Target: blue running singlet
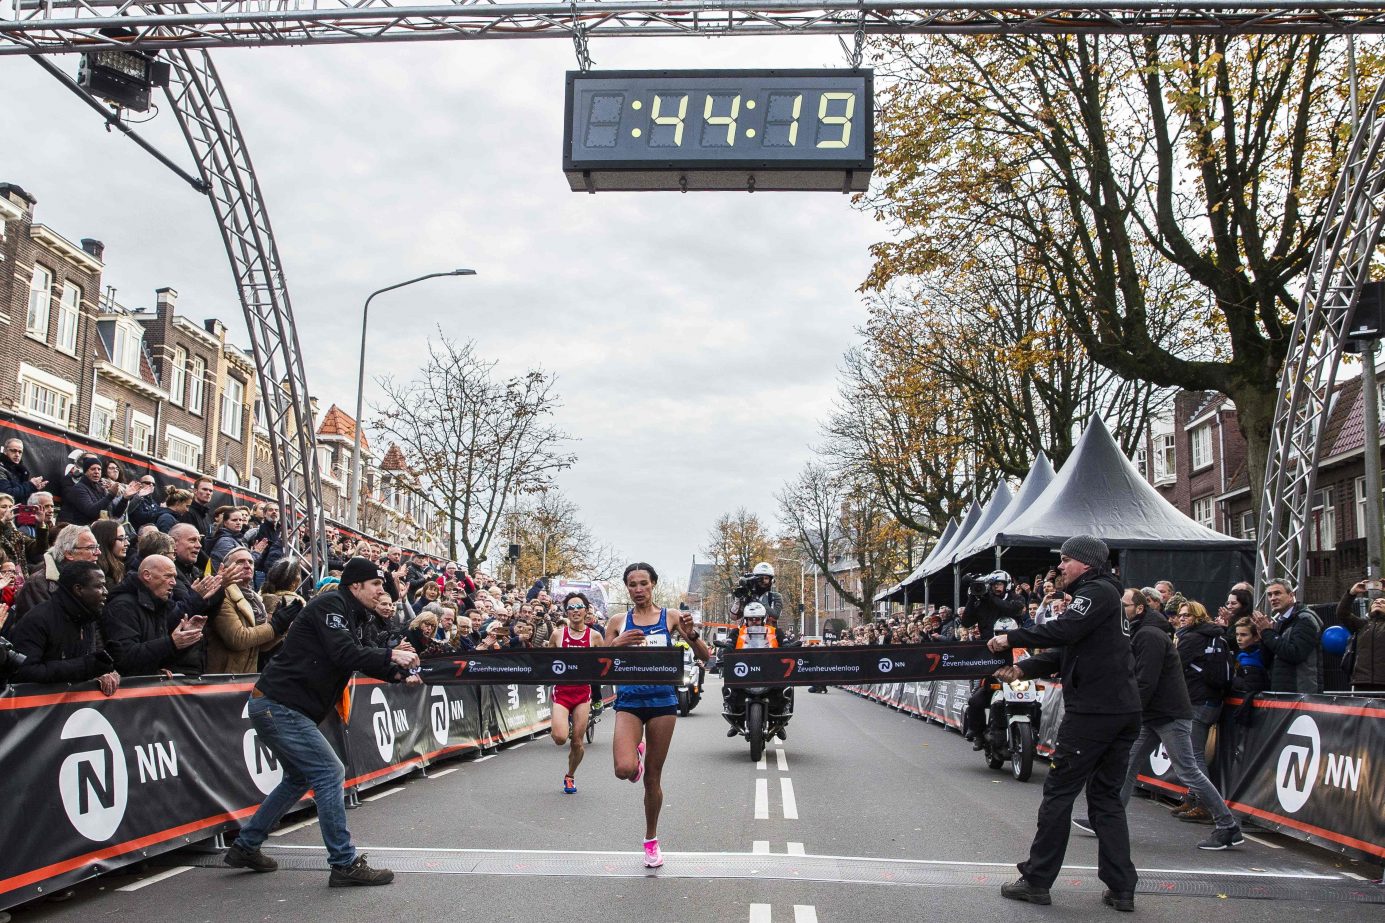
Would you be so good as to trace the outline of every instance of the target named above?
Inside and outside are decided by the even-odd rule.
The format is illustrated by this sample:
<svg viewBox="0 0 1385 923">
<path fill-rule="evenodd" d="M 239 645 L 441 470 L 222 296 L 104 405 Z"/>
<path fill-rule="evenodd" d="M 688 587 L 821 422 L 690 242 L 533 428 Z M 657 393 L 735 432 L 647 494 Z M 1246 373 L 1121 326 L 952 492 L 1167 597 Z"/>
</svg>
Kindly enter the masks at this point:
<svg viewBox="0 0 1385 923">
<path fill-rule="evenodd" d="M 676 707 L 678 703 L 676 688 L 670 685 L 619 685 L 617 689 L 615 705 L 616 710 Z M 628 630 L 634 628 L 645 632 L 645 646 L 669 647 L 673 644 L 667 621 L 667 609 L 660 608 L 658 622 L 648 626 L 638 625 L 633 622 L 633 607 L 627 611 L 624 628 Z"/>
</svg>

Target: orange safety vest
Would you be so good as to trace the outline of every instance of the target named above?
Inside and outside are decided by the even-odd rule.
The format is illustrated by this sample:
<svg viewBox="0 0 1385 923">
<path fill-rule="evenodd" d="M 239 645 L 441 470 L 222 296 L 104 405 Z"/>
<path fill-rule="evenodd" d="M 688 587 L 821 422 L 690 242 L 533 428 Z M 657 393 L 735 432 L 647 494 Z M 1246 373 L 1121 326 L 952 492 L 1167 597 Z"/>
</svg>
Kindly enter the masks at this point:
<svg viewBox="0 0 1385 923">
<path fill-rule="evenodd" d="M 777 633 L 775 626 L 766 626 L 766 637 L 769 647 L 774 648 L 778 648 Z M 738 631 L 736 650 L 743 649 L 745 645 L 746 633 L 744 629 Z"/>
</svg>

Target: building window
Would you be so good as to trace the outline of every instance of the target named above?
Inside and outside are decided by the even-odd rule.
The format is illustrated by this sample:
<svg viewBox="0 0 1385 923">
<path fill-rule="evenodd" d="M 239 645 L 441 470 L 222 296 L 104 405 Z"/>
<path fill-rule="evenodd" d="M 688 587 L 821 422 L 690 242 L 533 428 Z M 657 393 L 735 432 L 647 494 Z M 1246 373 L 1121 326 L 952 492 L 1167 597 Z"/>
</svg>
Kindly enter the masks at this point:
<svg viewBox="0 0 1385 923">
<path fill-rule="evenodd" d="M 1364 477 L 1356 477 L 1354 485 L 1354 516 L 1356 529 L 1355 534 L 1358 538 L 1365 538 L 1367 533 L 1366 522 L 1366 489 Z M 1385 503 L 1385 487 L 1382 487 L 1382 502 Z"/>
<path fill-rule="evenodd" d="M 231 486 L 239 486 L 240 482 L 239 474 L 235 468 L 226 464 L 222 464 L 219 468 L 217 474 L 217 479 Z"/>
<path fill-rule="evenodd" d="M 188 410 L 195 414 L 201 414 L 203 410 L 204 391 L 207 366 L 204 359 L 198 357 L 193 359 L 188 392 Z"/>
<path fill-rule="evenodd" d="M 1201 525 L 1209 529 L 1214 528 L 1214 509 L 1213 500 L 1210 496 L 1195 499 L 1192 504 L 1193 518 Z"/>
<path fill-rule="evenodd" d="M 1211 437 L 1211 424 L 1205 424 L 1194 429 L 1190 435 L 1191 439 L 1191 470 L 1196 471 L 1212 464 Z"/>
<path fill-rule="evenodd" d="M 1257 524 L 1255 515 L 1253 511 L 1248 510 L 1240 513 L 1240 534 L 1243 539 L 1254 541 L 1257 539 Z"/>
<path fill-rule="evenodd" d="M 118 409 L 117 401 L 100 395 L 94 395 L 89 430 L 92 437 L 108 442 L 113 440 Z"/>
<path fill-rule="evenodd" d="M 1148 461 L 1148 449 L 1142 444 L 1137 450 L 1135 455 L 1134 462 L 1141 477 L 1146 480 L 1149 480 Z"/>
<path fill-rule="evenodd" d="M 150 456 L 154 455 L 154 421 L 152 417 L 136 411 L 132 411 L 131 416 L 129 445 L 130 449 Z"/>
<path fill-rule="evenodd" d="M 252 492 L 261 493 L 261 480 L 258 476 L 252 475 L 249 481 L 249 488 Z"/>
<path fill-rule="evenodd" d="M 1334 491 L 1331 486 L 1315 491 L 1309 524 L 1309 551 L 1330 551 L 1335 549 L 1335 520 Z"/>
<path fill-rule="evenodd" d="M 26 332 L 42 340 L 46 340 L 48 329 L 51 299 L 51 292 L 53 273 L 45 267 L 35 264 L 31 281 L 26 318 Z"/>
<path fill-rule="evenodd" d="M 72 354 L 76 354 L 82 292 L 80 288 L 70 283 L 64 282 L 59 310 L 57 341 L 58 348 Z"/>
<path fill-rule="evenodd" d="M 1176 443 L 1174 433 L 1154 436 L 1154 469 L 1155 483 L 1163 483 L 1175 480 L 1177 471 L 1176 458 Z"/>
<path fill-rule="evenodd" d="M 202 461 L 203 441 L 196 435 L 170 425 L 166 427 L 166 456 L 169 461 L 191 470 L 200 470 Z"/>
<path fill-rule="evenodd" d="M 140 354 L 142 347 L 142 332 L 135 331 L 122 324 L 116 324 L 114 332 L 114 352 L 113 361 L 116 366 L 127 373 L 138 377 L 140 368 L 139 364 Z"/>
<path fill-rule="evenodd" d="M 267 431 L 267 428 L 264 403 L 262 399 L 256 398 L 253 407 L 253 425 L 258 430 Z"/>
<path fill-rule="evenodd" d="M 168 384 L 171 403 L 182 407 L 186 385 L 188 353 L 183 347 L 177 347 L 174 351 L 170 367 Z"/>
<path fill-rule="evenodd" d="M 76 402 L 76 387 L 72 383 L 37 368 L 21 363 L 19 367 L 18 380 L 20 387 L 20 406 L 27 414 L 68 428 L 71 409 Z"/>
<path fill-rule="evenodd" d="M 221 430 L 223 434 L 240 440 L 242 431 L 244 385 L 240 380 L 228 376 L 222 396 L 221 415 Z"/>
</svg>

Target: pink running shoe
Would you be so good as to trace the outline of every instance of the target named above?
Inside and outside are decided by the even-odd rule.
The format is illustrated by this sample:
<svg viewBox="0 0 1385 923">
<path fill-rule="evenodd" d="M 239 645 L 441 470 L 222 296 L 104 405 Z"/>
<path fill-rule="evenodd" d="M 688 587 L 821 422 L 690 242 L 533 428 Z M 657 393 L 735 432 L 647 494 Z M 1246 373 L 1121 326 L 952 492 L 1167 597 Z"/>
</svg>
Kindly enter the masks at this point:
<svg viewBox="0 0 1385 923">
<path fill-rule="evenodd" d="M 644 865 L 648 868 L 657 868 L 663 866 L 663 859 L 659 847 L 658 838 L 644 841 Z"/>
<path fill-rule="evenodd" d="M 644 763 L 645 745 L 642 740 L 637 746 L 638 763 L 636 775 L 631 779 L 632 783 L 637 783 L 641 781 L 644 773 Z M 657 853 L 657 845 L 656 847 L 656 855 Z"/>
</svg>

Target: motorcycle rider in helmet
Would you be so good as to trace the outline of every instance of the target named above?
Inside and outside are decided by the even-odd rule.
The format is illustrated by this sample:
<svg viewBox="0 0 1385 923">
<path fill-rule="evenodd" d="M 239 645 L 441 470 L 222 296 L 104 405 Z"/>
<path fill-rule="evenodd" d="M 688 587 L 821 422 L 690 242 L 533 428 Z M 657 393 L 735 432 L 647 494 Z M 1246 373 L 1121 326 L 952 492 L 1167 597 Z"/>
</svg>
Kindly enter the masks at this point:
<svg viewBox="0 0 1385 923">
<path fill-rule="evenodd" d="M 740 621 L 717 646 L 726 649 L 738 649 L 744 646 L 742 627 L 768 626 L 767 640 L 770 647 L 797 647 L 802 643 L 796 639 L 790 640 L 780 638 L 776 626 L 777 620 L 782 611 L 782 596 L 772 589 L 775 569 L 767 562 L 761 562 L 754 567 L 751 573 L 743 576 L 734 592 L 730 613 Z M 727 732 L 728 737 L 736 736 L 743 729 L 745 708 L 745 692 L 741 689 L 723 686 L 724 713 L 733 726 Z M 776 687 L 771 690 L 769 706 L 772 718 L 791 715 L 793 711 L 793 690 L 789 687 Z M 782 730 L 779 738 L 786 739 Z"/>
<path fill-rule="evenodd" d="M 1026 621 L 1026 606 L 1024 600 L 1013 591 L 1010 574 L 1002 570 L 997 570 L 972 582 L 965 608 L 960 620 L 964 627 L 977 627 L 980 632 L 980 640 L 986 642 L 996 633 L 995 623 L 998 619 L 1009 618 L 1022 628 Z M 972 741 L 974 751 L 983 749 L 982 737 L 985 731 L 985 708 L 991 697 L 990 678 L 986 679 L 968 699 L 966 714 L 966 738 Z"/>
</svg>

